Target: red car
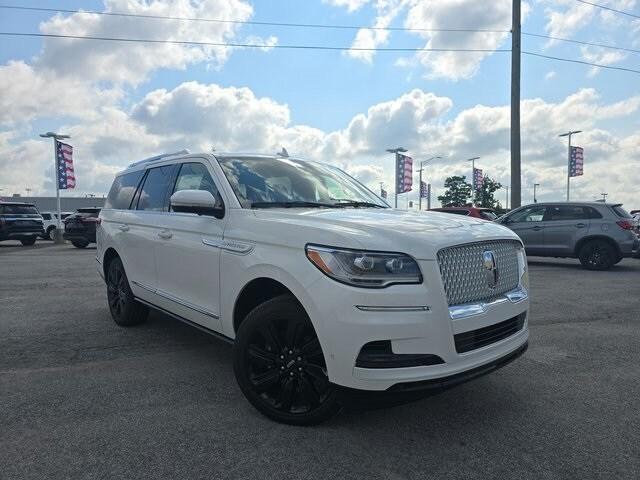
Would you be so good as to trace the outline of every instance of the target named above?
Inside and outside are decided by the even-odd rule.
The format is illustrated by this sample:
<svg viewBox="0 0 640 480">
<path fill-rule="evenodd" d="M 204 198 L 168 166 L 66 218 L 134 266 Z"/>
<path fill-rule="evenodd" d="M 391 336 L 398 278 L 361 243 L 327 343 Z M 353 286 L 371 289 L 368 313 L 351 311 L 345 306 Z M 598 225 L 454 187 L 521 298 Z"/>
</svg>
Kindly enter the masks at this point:
<svg viewBox="0 0 640 480">
<path fill-rule="evenodd" d="M 450 207 L 434 208 L 429 211 L 435 211 L 460 215 L 468 216 L 485 220 L 492 221 L 498 218 L 498 216 L 493 209 L 481 207 L 466 206 L 464 207 Z"/>
</svg>

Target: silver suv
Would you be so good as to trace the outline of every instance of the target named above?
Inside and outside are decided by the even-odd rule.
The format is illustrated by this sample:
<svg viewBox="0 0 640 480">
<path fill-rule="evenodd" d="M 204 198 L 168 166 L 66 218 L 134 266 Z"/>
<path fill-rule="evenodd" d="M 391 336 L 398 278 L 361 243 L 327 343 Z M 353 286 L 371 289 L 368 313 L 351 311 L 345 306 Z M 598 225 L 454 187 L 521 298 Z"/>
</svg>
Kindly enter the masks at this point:
<svg viewBox="0 0 640 480">
<path fill-rule="evenodd" d="M 607 270 L 626 257 L 639 257 L 640 238 L 634 230 L 634 224 L 632 216 L 622 208 L 621 204 L 612 204 L 600 202 L 568 202 L 563 203 L 537 203 L 517 208 L 496 221 L 508 227 L 519 235 L 525 246 L 528 255 L 538 256 L 578 258 L 584 267 L 593 270 Z"/>
</svg>

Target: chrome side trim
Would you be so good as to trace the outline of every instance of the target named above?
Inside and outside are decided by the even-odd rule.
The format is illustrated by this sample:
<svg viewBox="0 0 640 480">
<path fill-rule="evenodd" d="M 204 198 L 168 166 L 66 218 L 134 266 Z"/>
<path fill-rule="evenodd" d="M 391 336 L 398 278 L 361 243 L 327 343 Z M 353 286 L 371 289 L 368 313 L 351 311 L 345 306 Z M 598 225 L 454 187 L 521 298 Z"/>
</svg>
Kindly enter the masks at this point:
<svg viewBox="0 0 640 480">
<path fill-rule="evenodd" d="M 132 281 L 135 285 L 141 288 L 157 295 L 173 302 L 177 304 L 190 309 L 197 312 L 210 317 L 214 319 L 219 319 L 218 315 L 190 302 L 186 301 L 164 291 L 147 286 L 136 281 Z"/>
<path fill-rule="evenodd" d="M 202 244 L 209 246 L 222 249 L 231 253 L 234 253 L 242 255 L 247 255 L 253 251 L 254 247 L 253 245 L 240 242 L 236 241 L 224 240 L 216 240 L 204 238 L 202 240 Z"/>
<path fill-rule="evenodd" d="M 425 305 L 421 306 L 376 306 L 354 305 L 358 310 L 370 312 L 422 312 L 429 311 L 432 309 L 430 307 Z"/>
<path fill-rule="evenodd" d="M 491 301 L 487 302 L 482 302 L 451 306 L 449 308 L 450 317 L 455 320 L 485 313 L 490 308 L 507 302 L 518 303 L 528 298 L 528 291 L 523 287 L 518 285 L 518 287 Z"/>
</svg>

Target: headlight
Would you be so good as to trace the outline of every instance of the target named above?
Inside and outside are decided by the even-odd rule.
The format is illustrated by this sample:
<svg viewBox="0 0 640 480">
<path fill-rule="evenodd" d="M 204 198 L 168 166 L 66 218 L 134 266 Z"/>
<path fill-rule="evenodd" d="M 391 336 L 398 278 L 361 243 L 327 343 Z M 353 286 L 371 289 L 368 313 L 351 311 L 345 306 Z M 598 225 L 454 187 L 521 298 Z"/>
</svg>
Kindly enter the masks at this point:
<svg viewBox="0 0 640 480">
<path fill-rule="evenodd" d="M 527 259 L 525 251 L 523 247 L 519 247 L 517 255 L 520 279 L 520 284 L 528 290 L 529 286 Z"/>
<path fill-rule="evenodd" d="M 382 288 L 394 284 L 418 284 L 422 282 L 422 276 L 417 262 L 406 254 L 343 249 L 314 245 L 307 245 L 306 250 L 307 258 L 320 270 L 328 276 L 340 282 L 359 287 Z"/>
</svg>

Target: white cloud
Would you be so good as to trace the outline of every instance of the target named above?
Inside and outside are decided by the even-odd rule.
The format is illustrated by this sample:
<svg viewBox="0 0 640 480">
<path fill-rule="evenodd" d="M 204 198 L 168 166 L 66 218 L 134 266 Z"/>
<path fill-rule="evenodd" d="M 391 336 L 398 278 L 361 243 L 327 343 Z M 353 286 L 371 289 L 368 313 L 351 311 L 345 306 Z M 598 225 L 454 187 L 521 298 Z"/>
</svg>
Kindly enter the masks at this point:
<svg viewBox="0 0 640 480">
<path fill-rule="evenodd" d="M 585 61 L 607 66 L 617 63 L 627 58 L 627 54 L 624 52 L 584 46 L 581 49 L 582 56 Z M 595 66 L 590 69 L 588 76 L 595 76 L 601 69 Z"/>
<path fill-rule="evenodd" d="M 477 166 L 503 183 L 509 184 L 509 106 L 476 106 L 461 111 L 449 120 L 446 116 L 454 104 L 450 99 L 416 89 L 394 99 L 371 106 L 367 111 L 354 116 L 344 129 L 328 132 L 305 125 L 292 125 L 289 107 L 268 98 L 257 97 L 250 89 L 186 82 L 173 89 L 151 91 L 128 112 L 116 107 L 103 107 L 95 118 L 61 127 L 73 136 L 80 192 L 106 193 L 114 173 L 132 161 L 164 151 L 173 151 L 184 147 L 208 152 L 213 144 L 219 150 L 276 152 L 284 145 L 290 153 L 333 163 L 344 168 L 377 190 L 381 180 L 392 190 L 392 157 L 384 151 L 397 145 L 406 146 L 418 161 L 437 154 L 447 157 L 428 166 L 424 176 L 439 192 L 445 177 L 456 174 L 469 175 L 469 165 L 462 160 L 471 156 L 481 156 Z M 623 119 L 640 111 L 640 95 L 614 103 L 604 103 L 594 89 L 582 89 L 556 103 L 533 98 L 522 101 L 523 201 L 531 201 L 528 185 L 541 182 L 540 199 L 559 200 L 563 198 L 566 161 L 566 142 L 556 136 L 570 127 L 583 130 L 575 142 L 585 148 L 585 176 L 573 181 L 574 198 L 591 199 L 594 192 L 610 191 L 614 200 L 632 204 L 637 186 L 640 156 L 638 135 L 623 136 L 603 129 L 597 124 L 603 119 Z M 22 191 L 27 185 L 37 193 L 52 192 L 50 143 L 5 132 L 0 137 L 0 185 L 5 192 Z"/>
<path fill-rule="evenodd" d="M 98 41 L 70 39 L 45 39 L 43 49 L 35 65 L 52 70 L 61 76 L 136 85 L 145 80 L 151 71 L 162 68 L 183 69 L 194 63 L 205 62 L 215 65 L 223 65 L 230 53 L 230 49 L 226 47 Z M 87 36 L 171 40 L 222 43 L 232 40 L 237 34 L 238 24 L 138 18 L 84 14 L 58 15 L 40 24 L 40 30 L 45 33 Z M 173 0 L 164 2 L 140 0 L 105 0 L 105 11 L 147 15 L 198 18 L 212 18 L 226 20 L 248 20 L 253 12 L 252 7 L 244 0 Z"/>
<path fill-rule="evenodd" d="M 369 2 L 371 0 L 323 0 L 323 2 L 337 7 L 341 7 L 346 8 L 350 12 L 356 11 Z"/>
<path fill-rule="evenodd" d="M 390 35 L 390 31 L 385 29 L 389 27 L 391 23 L 403 8 L 406 2 L 399 0 L 377 0 L 376 5 L 377 15 L 372 28 L 367 28 L 359 29 L 353 42 L 351 47 L 355 49 L 371 49 L 379 47 L 387 43 Z M 349 50 L 346 54 L 352 57 L 366 62 L 371 63 L 375 54 L 374 50 Z"/>
<path fill-rule="evenodd" d="M 550 71 L 546 73 L 544 78 L 547 80 L 547 81 L 552 79 L 555 78 L 556 74 L 556 72 L 554 71 Z"/>
</svg>

